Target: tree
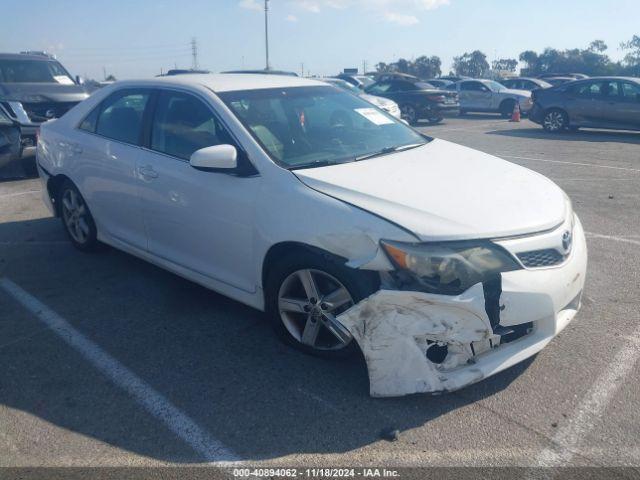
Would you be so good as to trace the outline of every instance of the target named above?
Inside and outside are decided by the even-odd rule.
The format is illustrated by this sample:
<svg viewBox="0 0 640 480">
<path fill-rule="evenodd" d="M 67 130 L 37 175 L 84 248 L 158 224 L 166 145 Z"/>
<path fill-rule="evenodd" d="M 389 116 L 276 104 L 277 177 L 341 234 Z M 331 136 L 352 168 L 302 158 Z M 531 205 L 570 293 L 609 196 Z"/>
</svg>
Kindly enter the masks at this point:
<svg viewBox="0 0 640 480">
<path fill-rule="evenodd" d="M 526 68 L 521 70 L 521 75 L 534 75 L 539 73 L 539 58 L 537 53 L 533 51 L 525 51 L 520 54 L 519 59 L 522 62 L 526 63 Z"/>
<path fill-rule="evenodd" d="M 413 74 L 418 77 L 423 79 L 439 77 L 441 74 L 441 59 L 436 56 L 429 57 L 425 56 L 420 56 L 414 60 L 411 70 Z"/>
<path fill-rule="evenodd" d="M 396 62 L 388 64 L 383 62 L 376 63 L 376 71 L 380 73 L 385 73 L 398 72 L 413 75 L 422 79 L 437 77 L 441 75 L 441 59 L 435 55 L 430 57 L 423 55 L 413 61 L 401 58 Z"/>
<path fill-rule="evenodd" d="M 484 77 L 486 73 L 491 69 L 486 59 L 486 55 L 480 51 L 477 50 L 470 53 L 466 53 L 458 57 L 454 57 L 453 66 L 456 74 L 478 78 Z"/>
<path fill-rule="evenodd" d="M 588 50 L 592 52 L 602 53 L 608 49 L 608 47 L 604 41 L 600 40 L 593 40 L 589 46 Z"/>
<path fill-rule="evenodd" d="M 492 62 L 492 69 L 495 70 L 515 72 L 518 64 L 518 61 L 515 59 L 500 59 Z"/>
<path fill-rule="evenodd" d="M 624 59 L 624 63 L 629 66 L 636 66 L 640 65 L 640 36 L 634 35 L 631 41 L 626 42 L 622 42 L 620 46 L 624 50 L 630 50 L 630 52 L 625 55 Z"/>
<path fill-rule="evenodd" d="M 105 79 L 105 81 L 115 82 L 116 81 L 116 77 L 113 75 L 112 74 L 108 75 Z"/>
</svg>

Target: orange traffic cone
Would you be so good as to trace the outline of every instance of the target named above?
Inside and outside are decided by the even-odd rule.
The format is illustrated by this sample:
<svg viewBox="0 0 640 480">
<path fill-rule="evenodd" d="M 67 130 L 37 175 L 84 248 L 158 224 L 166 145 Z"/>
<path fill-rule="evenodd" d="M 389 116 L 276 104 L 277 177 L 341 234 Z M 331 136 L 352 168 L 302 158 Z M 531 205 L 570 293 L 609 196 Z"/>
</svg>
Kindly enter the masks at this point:
<svg viewBox="0 0 640 480">
<path fill-rule="evenodd" d="M 516 101 L 514 105 L 512 116 L 510 120 L 510 122 L 520 122 L 521 120 L 521 113 L 518 100 Z"/>
</svg>

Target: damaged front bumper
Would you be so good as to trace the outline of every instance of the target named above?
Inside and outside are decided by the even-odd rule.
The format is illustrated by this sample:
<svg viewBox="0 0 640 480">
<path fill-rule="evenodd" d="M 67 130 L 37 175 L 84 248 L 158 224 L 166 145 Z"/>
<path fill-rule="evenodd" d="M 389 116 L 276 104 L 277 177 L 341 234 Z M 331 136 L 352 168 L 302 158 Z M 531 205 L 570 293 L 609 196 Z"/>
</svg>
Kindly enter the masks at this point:
<svg viewBox="0 0 640 480">
<path fill-rule="evenodd" d="M 416 393 L 453 391 L 493 375 L 534 355 L 545 347 L 573 318 L 578 311 L 585 280 L 587 261 L 587 247 L 582 227 L 576 216 L 573 231 L 573 248 L 561 265 L 545 268 L 529 268 L 503 273 L 499 306 L 500 310 L 499 325 L 493 324 L 487 314 L 483 285 L 479 282 L 457 297 L 418 292 L 382 289 L 337 317 L 351 333 L 363 352 L 368 368 L 371 397 L 401 396 Z M 529 240 L 513 240 L 516 246 Z"/>
</svg>

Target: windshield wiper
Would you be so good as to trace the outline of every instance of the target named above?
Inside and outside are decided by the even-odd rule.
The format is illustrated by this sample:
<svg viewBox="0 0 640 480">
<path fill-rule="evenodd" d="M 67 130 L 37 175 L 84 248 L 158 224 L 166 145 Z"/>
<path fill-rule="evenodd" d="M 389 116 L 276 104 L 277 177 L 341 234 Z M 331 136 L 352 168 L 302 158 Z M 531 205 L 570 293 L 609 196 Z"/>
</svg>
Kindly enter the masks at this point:
<svg viewBox="0 0 640 480">
<path fill-rule="evenodd" d="M 289 170 L 307 169 L 311 168 L 322 167 L 331 165 L 335 165 L 345 163 L 352 161 L 352 159 L 345 161 L 338 161 L 320 160 L 312 162 L 304 163 L 288 167 Z"/>
<path fill-rule="evenodd" d="M 404 145 L 390 147 L 386 147 L 376 152 L 371 153 L 356 157 L 355 157 L 354 161 L 359 161 L 368 159 L 392 153 L 397 152 L 408 150 L 422 146 L 427 144 L 426 143 L 419 143 Z"/>
</svg>

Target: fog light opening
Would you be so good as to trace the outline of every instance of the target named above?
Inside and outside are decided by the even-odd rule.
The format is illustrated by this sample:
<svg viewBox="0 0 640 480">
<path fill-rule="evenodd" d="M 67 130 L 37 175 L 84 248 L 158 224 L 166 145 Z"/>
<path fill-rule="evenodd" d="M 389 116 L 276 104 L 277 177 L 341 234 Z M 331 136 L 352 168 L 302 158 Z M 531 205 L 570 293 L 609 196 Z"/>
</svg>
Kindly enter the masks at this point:
<svg viewBox="0 0 640 480">
<path fill-rule="evenodd" d="M 426 352 L 426 356 L 428 360 L 435 364 L 442 364 L 445 360 L 448 354 L 448 347 L 445 343 L 441 345 L 437 343 L 434 343 L 430 346 L 429 346 Z"/>
</svg>

